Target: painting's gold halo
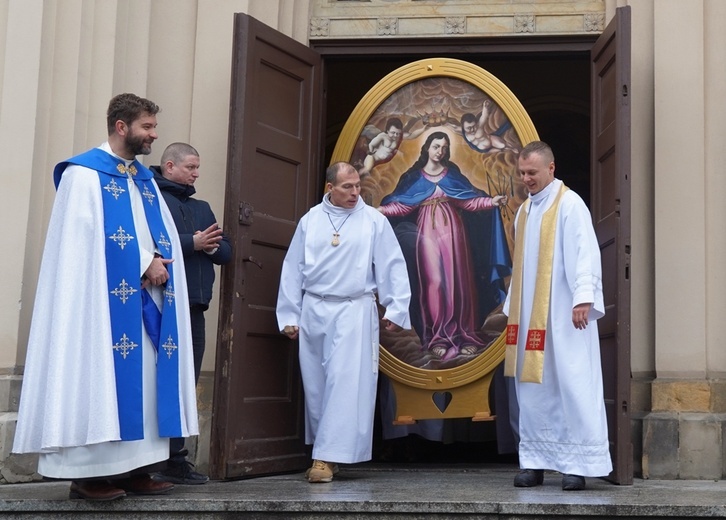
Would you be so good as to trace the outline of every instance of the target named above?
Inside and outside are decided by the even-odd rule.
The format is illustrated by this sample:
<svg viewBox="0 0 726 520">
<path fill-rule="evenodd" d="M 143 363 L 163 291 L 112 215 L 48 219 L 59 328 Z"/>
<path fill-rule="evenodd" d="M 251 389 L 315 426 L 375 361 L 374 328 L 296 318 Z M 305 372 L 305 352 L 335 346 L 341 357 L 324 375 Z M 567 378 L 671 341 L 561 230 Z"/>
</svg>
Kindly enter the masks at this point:
<svg viewBox="0 0 726 520">
<path fill-rule="evenodd" d="M 465 61 L 447 58 L 431 58 L 412 62 L 390 73 L 378 82 L 359 102 L 348 119 L 337 142 L 331 158 L 331 164 L 340 161 L 350 161 L 358 139 L 364 127 L 381 104 L 399 89 L 412 82 L 432 77 L 449 77 L 465 81 L 485 92 L 504 112 L 513 126 L 523 146 L 539 138 L 533 123 L 521 104 L 508 87 L 486 70 Z M 380 349 L 380 369 L 391 378 L 408 386 L 430 390 L 446 390 L 470 384 L 492 371 L 505 359 L 505 340 L 503 332 L 484 352 L 473 360 L 460 366 L 448 369 L 434 370 L 421 369 L 403 362 L 394 356 L 384 347 Z"/>
</svg>

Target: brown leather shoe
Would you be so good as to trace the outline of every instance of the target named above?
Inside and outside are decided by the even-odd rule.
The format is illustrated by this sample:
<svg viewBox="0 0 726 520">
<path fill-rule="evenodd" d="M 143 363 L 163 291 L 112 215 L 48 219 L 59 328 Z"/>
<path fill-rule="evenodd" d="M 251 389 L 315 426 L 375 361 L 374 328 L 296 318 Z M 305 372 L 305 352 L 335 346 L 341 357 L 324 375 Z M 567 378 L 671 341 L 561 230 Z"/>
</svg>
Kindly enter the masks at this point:
<svg viewBox="0 0 726 520">
<path fill-rule="evenodd" d="M 112 484 L 124 490 L 127 494 L 144 495 L 158 495 L 167 493 L 174 488 L 174 484 L 167 482 L 154 480 L 147 474 L 133 476 L 129 478 L 123 479 L 111 480 Z"/>
<path fill-rule="evenodd" d="M 337 463 L 330 463 L 332 470 L 333 475 L 337 475 L 339 472 L 339 467 Z M 313 470 L 314 466 L 306 470 L 304 475 L 306 479 L 309 478 L 310 472 Z"/>
<path fill-rule="evenodd" d="M 327 483 L 332 482 L 334 473 L 333 470 L 333 463 L 329 463 L 321 460 L 314 460 L 311 468 L 306 473 L 309 483 Z"/>
<path fill-rule="evenodd" d="M 69 494 L 69 498 L 74 499 L 82 499 L 94 501 L 109 501 L 119 499 L 127 496 L 125 491 L 111 484 L 106 480 L 85 480 L 83 481 L 72 481 Z"/>
</svg>

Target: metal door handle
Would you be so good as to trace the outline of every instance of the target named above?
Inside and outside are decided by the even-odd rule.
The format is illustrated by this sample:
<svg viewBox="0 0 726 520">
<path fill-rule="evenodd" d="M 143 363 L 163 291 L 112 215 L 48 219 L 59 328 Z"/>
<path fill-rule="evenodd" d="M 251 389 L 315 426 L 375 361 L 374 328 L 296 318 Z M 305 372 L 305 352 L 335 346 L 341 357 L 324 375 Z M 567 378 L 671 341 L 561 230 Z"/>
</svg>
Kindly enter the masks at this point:
<svg viewBox="0 0 726 520">
<path fill-rule="evenodd" d="M 262 263 L 256 259 L 252 256 L 248 256 L 250 257 L 242 258 L 243 262 L 248 262 L 252 263 L 258 267 L 258 268 L 262 269 L 263 267 Z"/>
</svg>

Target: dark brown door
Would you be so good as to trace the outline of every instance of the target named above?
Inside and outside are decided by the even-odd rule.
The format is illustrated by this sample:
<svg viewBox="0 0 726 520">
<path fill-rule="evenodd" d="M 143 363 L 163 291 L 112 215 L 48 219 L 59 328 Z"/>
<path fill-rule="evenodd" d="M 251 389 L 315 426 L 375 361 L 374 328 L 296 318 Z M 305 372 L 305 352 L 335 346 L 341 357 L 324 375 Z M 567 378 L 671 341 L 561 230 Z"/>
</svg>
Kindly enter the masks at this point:
<svg viewBox="0 0 726 520">
<path fill-rule="evenodd" d="M 603 366 L 605 398 L 614 471 L 608 478 L 619 484 L 631 485 L 633 478 L 633 459 L 630 423 L 630 163 L 630 6 L 616 9 L 616 15 L 591 50 L 592 68 L 592 157 L 591 208 L 601 251 L 603 267 L 603 283 L 606 311 L 605 317 L 598 321 Z"/>
<path fill-rule="evenodd" d="M 302 398 L 296 345 L 279 333 L 275 315 L 276 300 L 281 264 L 299 219 L 321 194 L 318 182 L 321 109 L 321 58 L 314 51 L 244 14 L 235 16 L 231 103 L 225 211 L 225 226 L 234 248 L 234 260 L 222 269 L 220 314 L 210 452 L 210 472 L 214 478 L 232 478 L 298 470 L 306 465 Z"/>
</svg>

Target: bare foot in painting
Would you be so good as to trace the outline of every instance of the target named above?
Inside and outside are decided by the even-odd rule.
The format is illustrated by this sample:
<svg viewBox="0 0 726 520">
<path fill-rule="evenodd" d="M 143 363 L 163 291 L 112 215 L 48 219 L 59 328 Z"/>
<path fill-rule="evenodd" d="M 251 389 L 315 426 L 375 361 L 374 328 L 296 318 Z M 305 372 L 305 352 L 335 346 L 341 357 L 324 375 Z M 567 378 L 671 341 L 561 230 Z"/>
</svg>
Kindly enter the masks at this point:
<svg viewBox="0 0 726 520">
<path fill-rule="evenodd" d="M 447 352 L 447 348 L 441 345 L 438 345 L 434 346 L 429 349 L 431 353 L 435 356 L 439 358 L 442 358 Z"/>
</svg>

